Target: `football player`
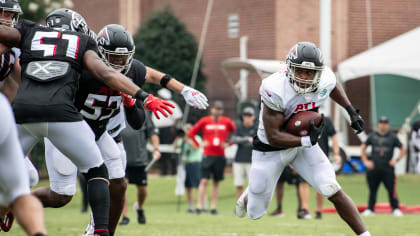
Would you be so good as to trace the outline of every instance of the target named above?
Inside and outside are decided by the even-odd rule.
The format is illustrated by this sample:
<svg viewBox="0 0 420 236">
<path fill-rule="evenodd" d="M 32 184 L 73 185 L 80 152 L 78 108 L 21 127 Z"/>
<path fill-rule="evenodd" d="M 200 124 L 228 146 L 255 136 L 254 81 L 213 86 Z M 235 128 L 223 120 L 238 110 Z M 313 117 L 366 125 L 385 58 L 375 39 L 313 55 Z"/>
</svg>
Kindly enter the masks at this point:
<svg viewBox="0 0 420 236">
<path fill-rule="evenodd" d="M 133 128 L 140 128 L 145 118 L 140 118 L 141 122 L 130 122 L 138 113 L 132 111 L 137 107 L 135 100 L 128 96 L 112 89 L 102 82 L 95 78 L 93 74 L 87 71 L 83 71 L 75 101 L 77 107 L 95 134 L 96 140 L 103 157 L 109 173 L 111 201 L 110 209 L 109 228 L 111 236 L 115 231 L 123 208 L 125 192 L 127 186 L 124 180 L 126 161 L 125 151 L 121 142 L 120 133 L 125 126 L 125 117 Z M 204 94 L 183 84 L 170 76 L 145 66 L 139 61 L 133 58 L 135 47 L 132 37 L 128 31 L 120 25 L 113 24 L 105 26 L 99 33 L 97 39 L 99 54 L 105 64 L 128 77 L 133 82 L 141 88 L 145 82 L 159 84 L 183 95 L 188 105 L 204 110 L 208 105 Z M 71 200 L 76 191 L 76 168 L 72 165 L 65 168 L 59 167 L 64 163 L 68 163 L 60 152 L 54 148 L 51 142 L 46 141 L 46 158 L 50 181 L 50 188 L 44 187 L 33 192 L 42 199 L 44 205 L 55 204 L 48 199 L 62 199 L 60 205 L 64 205 Z M 87 226 L 86 235 L 93 235 L 93 227 Z M 139 127 L 136 123 L 140 123 Z"/>
<path fill-rule="evenodd" d="M 24 157 L 18 138 L 15 121 L 13 115 L 12 110 L 5 96 L 0 93 L 0 168 L 0 206 L 5 207 L 10 207 L 13 214 L 29 236 L 41 236 L 46 235 L 46 231 L 42 206 L 38 199 L 37 199 L 30 194 L 29 179 L 28 173 L 25 166 Z M 1 221 L 0 226 L 1 230 L 8 232 L 13 222 L 13 217 L 9 215 L 7 221 Z"/>
<path fill-rule="evenodd" d="M 20 76 L 21 70 L 19 62 L 20 49 L 16 48 L 9 48 L 2 44 L 0 44 L 0 62 L 1 60 L 0 69 L 0 81 L 1 83 L 0 90 L 8 99 L 11 102 L 16 94 L 20 80 Z M 6 0 L 0 2 L 0 24 L 10 27 L 14 27 L 17 22 L 19 17 L 22 13 L 18 0 Z M 14 221 L 8 218 L 14 216 L 10 213 L 6 214 L 8 208 L 4 208 L 0 210 L 0 226 L 2 226 L 4 231 L 8 231 Z M 30 181 L 30 186 L 35 186 L 38 182 L 38 175 L 36 170 L 29 159 L 26 156 L 25 160 L 25 164 L 28 170 Z"/>
<path fill-rule="evenodd" d="M 20 61 L 22 66 L 21 81 L 18 92 L 13 102 L 13 108 L 18 128 L 19 138 L 26 155 L 40 139 L 46 137 L 75 163 L 88 181 L 88 195 L 95 222 L 95 235 L 109 235 L 108 228 L 109 201 L 108 174 L 99 149 L 95 142 L 94 135 L 74 105 L 74 100 L 80 74 L 82 69 L 86 69 L 109 86 L 132 96 L 140 101 L 144 101 L 146 107 L 150 110 L 164 112 L 161 114 L 167 115 L 164 110 L 171 113 L 170 107 L 172 105 L 145 92 L 128 80 L 125 76 L 106 66 L 96 53 L 97 49 L 96 42 L 88 36 L 89 30 L 83 18 L 77 13 L 70 10 L 62 10 L 60 14 L 50 15 L 47 19 L 48 27 L 26 20 L 20 21 L 14 29 L 0 24 L 0 42 L 10 48 L 18 46 L 22 53 Z"/>
<path fill-rule="evenodd" d="M 315 44 L 308 42 L 300 42 L 293 46 L 287 57 L 285 69 L 272 75 L 264 80 L 260 88 L 260 93 L 262 102 L 261 107 L 259 129 L 253 143 L 252 163 L 248 187 L 238 200 L 236 206 L 236 215 L 242 217 L 247 213 L 251 219 L 259 219 L 264 215 L 271 200 L 278 179 L 286 166 L 290 163 L 298 173 L 302 177 L 320 193 L 331 201 L 342 218 L 356 234 L 365 236 L 370 235 L 365 226 L 354 203 L 349 196 L 345 194 L 336 180 L 335 172 L 328 159 L 317 144 L 318 139 L 324 126 L 322 121 L 319 127 L 315 127 L 313 119 L 310 123 L 310 130 L 307 136 L 299 137 L 284 131 L 282 127 L 293 114 L 307 110 L 315 110 L 330 97 L 336 102 L 347 110 L 351 120 L 351 127 L 359 133 L 363 131 L 364 121 L 351 104 L 340 84 L 336 83 L 336 78 L 331 69 L 324 65 L 321 51 Z"/>
</svg>

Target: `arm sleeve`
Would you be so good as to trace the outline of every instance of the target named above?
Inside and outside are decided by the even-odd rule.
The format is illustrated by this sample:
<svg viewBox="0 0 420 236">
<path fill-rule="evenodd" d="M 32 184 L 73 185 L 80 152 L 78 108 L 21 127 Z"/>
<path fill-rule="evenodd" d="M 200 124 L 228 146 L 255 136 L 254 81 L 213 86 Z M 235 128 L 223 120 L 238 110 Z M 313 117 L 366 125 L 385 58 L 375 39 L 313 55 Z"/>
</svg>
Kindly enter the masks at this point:
<svg viewBox="0 0 420 236">
<path fill-rule="evenodd" d="M 400 141 L 397 136 L 394 136 L 394 145 L 399 148 L 403 147 L 402 146 L 402 143 Z"/>
<path fill-rule="evenodd" d="M 279 96 L 274 92 L 272 90 L 267 84 L 264 80 L 261 86 L 259 93 L 260 93 L 263 103 L 271 109 L 277 111 L 282 112 L 284 111 L 284 107 L 283 102 L 280 96 Z"/>
<path fill-rule="evenodd" d="M 205 121 L 202 119 L 200 119 L 190 130 L 188 133 L 188 136 L 192 139 L 194 143 L 198 146 L 200 145 L 196 138 L 195 137 L 196 134 L 201 131 L 203 126 L 205 125 Z"/>
<path fill-rule="evenodd" d="M 143 125 L 145 121 L 146 117 L 145 111 L 143 105 L 143 103 L 139 101 L 136 101 L 135 105 L 131 107 L 127 108 L 128 107 L 124 107 L 124 109 L 127 121 L 132 128 L 136 130 L 140 129 Z"/>
</svg>

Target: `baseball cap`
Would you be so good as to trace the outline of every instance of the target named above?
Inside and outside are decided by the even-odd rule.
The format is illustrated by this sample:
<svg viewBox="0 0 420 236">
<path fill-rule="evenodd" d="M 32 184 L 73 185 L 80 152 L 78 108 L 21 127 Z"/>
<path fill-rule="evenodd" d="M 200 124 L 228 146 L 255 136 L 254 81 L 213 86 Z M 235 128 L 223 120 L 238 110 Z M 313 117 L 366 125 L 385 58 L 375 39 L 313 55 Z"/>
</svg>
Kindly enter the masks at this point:
<svg viewBox="0 0 420 236">
<path fill-rule="evenodd" d="M 220 109 L 224 109 L 224 105 L 222 101 L 218 100 L 217 100 L 213 102 L 213 108 Z"/>
<path fill-rule="evenodd" d="M 387 117 L 385 116 L 381 116 L 379 120 L 377 121 L 380 123 L 389 123 L 389 121 Z"/>
<path fill-rule="evenodd" d="M 245 107 L 242 113 L 244 115 L 250 115 L 254 116 L 255 114 L 255 112 L 253 108 L 251 107 Z"/>
</svg>

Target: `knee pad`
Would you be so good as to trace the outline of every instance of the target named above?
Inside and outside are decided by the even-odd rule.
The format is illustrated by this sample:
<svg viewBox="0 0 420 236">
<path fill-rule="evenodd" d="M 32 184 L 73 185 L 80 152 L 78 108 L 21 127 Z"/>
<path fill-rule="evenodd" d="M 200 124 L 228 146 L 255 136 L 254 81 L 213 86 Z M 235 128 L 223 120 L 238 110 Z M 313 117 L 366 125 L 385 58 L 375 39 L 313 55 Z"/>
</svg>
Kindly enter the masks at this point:
<svg viewBox="0 0 420 236">
<path fill-rule="evenodd" d="M 332 196 L 337 193 L 337 192 L 341 190 L 341 186 L 336 182 L 335 183 L 325 184 L 319 186 L 319 193 L 325 197 L 328 198 Z"/>
<path fill-rule="evenodd" d="M 257 195 L 265 193 L 267 188 L 267 183 L 268 177 L 267 179 L 266 173 L 263 169 L 259 168 L 252 168 L 250 172 L 249 185 L 249 189 L 252 193 Z"/>
<path fill-rule="evenodd" d="M 87 182 L 95 178 L 101 178 L 107 180 L 109 179 L 107 168 L 106 169 L 105 164 L 102 164 L 102 165 L 98 167 L 90 168 L 87 173 L 83 173 L 83 174 L 85 177 Z"/>
</svg>

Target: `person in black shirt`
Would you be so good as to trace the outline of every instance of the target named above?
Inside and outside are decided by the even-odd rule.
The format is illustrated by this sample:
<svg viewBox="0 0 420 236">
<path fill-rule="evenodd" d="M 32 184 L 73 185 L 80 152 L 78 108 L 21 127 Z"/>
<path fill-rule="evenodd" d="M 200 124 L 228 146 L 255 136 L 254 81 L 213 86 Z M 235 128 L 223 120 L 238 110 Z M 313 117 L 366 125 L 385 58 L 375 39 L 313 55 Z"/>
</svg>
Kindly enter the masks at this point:
<svg viewBox="0 0 420 236">
<path fill-rule="evenodd" d="M 93 73 L 97 78 L 103 80 L 107 85 L 145 102 L 145 106 L 155 112 L 164 109 L 170 113 L 170 104 L 147 93 L 131 82 L 125 76 L 106 66 L 96 53 L 97 48 L 96 43 L 88 34 L 88 28 L 83 18 L 76 12 L 65 9 L 53 11 L 47 18 L 48 27 L 26 20 L 19 22 L 15 29 L 0 24 L 0 42 L 9 47 L 19 47 L 22 52 L 21 60 L 22 70 L 21 83 L 13 105 L 16 120 L 21 144 L 26 155 L 41 138 L 46 137 L 73 161 L 86 176 L 88 181 L 89 199 L 95 222 L 95 233 L 99 235 L 109 235 L 108 230 L 109 195 L 107 170 L 104 164 L 98 147 L 94 141 L 94 135 L 82 118 L 73 102 L 78 85 L 78 81 L 82 68 L 86 69 Z M 58 207 L 62 205 L 59 198 L 52 207 Z"/>
<path fill-rule="evenodd" d="M 248 179 L 251 166 L 252 148 L 252 144 L 253 138 L 257 133 L 258 127 L 255 123 L 255 112 L 254 108 L 250 107 L 245 107 L 242 113 L 242 122 L 239 124 L 232 137 L 232 142 L 238 144 L 238 149 L 236 153 L 233 165 L 234 184 L 236 188 L 236 198 L 239 198 L 243 191 L 243 187 L 246 179 Z"/>
<path fill-rule="evenodd" d="M 382 181 L 383 182 L 388 192 L 389 199 L 393 212 L 393 216 L 402 216 L 402 213 L 399 209 L 399 204 L 396 191 L 396 177 L 394 171 L 394 167 L 398 161 L 399 161 L 404 157 L 406 150 L 397 137 L 390 130 L 389 122 L 387 117 L 383 116 L 379 119 L 377 126 L 377 131 L 370 134 L 367 140 L 361 146 L 361 157 L 365 166 L 367 167 L 367 181 L 369 188 L 369 197 L 368 208 L 361 214 L 365 216 L 373 216 L 374 209 L 376 201 L 378 187 Z M 393 154 L 395 146 L 401 149 L 397 158 L 393 160 Z M 367 146 L 371 146 L 372 150 L 371 154 L 368 158 L 366 151 Z"/>
</svg>

